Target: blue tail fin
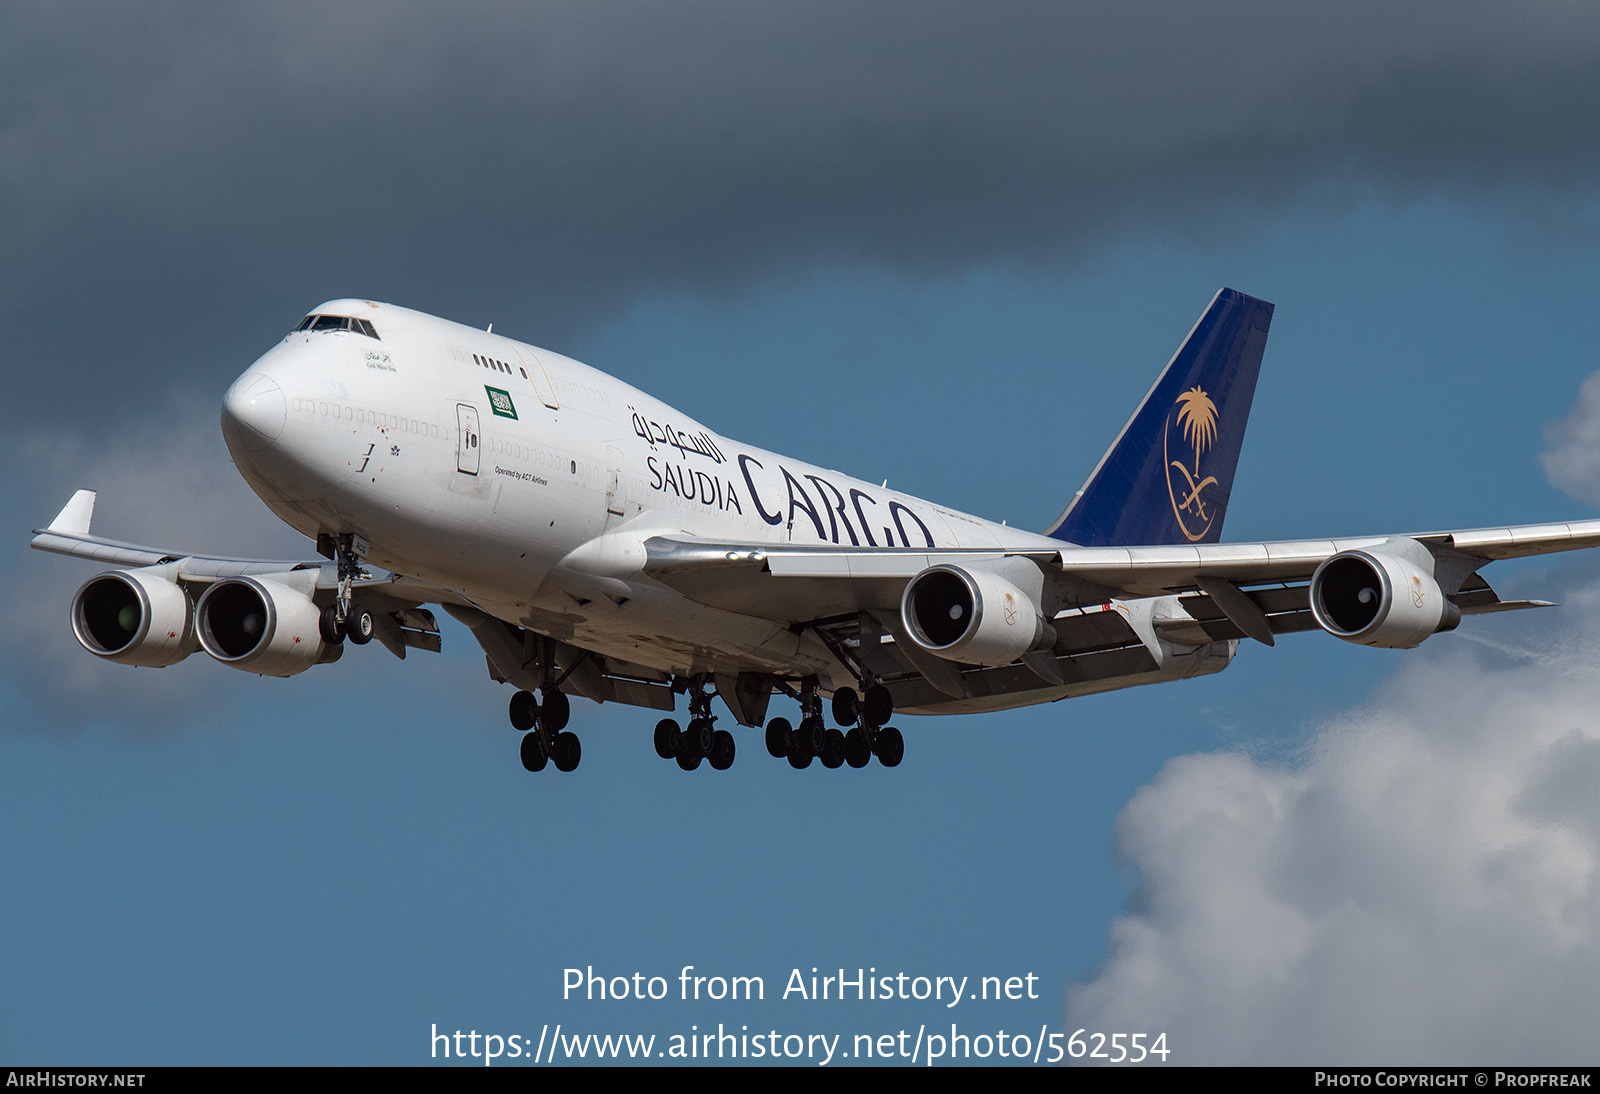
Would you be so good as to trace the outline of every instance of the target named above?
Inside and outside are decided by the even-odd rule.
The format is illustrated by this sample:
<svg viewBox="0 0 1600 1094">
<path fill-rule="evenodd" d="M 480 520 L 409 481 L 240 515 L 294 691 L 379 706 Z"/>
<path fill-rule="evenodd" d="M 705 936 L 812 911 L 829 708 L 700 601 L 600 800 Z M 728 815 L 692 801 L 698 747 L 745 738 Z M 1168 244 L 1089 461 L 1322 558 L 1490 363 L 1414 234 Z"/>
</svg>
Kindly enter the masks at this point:
<svg viewBox="0 0 1600 1094">
<path fill-rule="evenodd" d="M 1226 288 L 1220 290 L 1107 452 L 1047 535 L 1083 546 L 1128 546 L 1215 542 L 1219 540 L 1273 310 L 1272 304 Z"/>
</svg>

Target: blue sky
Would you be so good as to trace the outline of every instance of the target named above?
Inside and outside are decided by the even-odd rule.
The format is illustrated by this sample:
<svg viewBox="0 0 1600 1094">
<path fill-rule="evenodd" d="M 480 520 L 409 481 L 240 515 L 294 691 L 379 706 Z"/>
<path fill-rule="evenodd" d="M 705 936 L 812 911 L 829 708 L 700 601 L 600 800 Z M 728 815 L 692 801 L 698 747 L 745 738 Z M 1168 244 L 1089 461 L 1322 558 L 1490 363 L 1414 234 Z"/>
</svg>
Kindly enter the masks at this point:
<svg viewBox="0 0 1600 1094">
<path fill-rule="evenodd" d="M 1269 20 L 1242 3 L 1215 64 L 1195 55 L 1218 27 L 1159 6 L 1151 20 L 1070 5 L 932 8 L 909 30 L 898 8 L 709 6 L 496 6 L 467 28 L 423 4 L 377 28 L 353 7 L 326 16 L 370 47 L 341 55 L 289 8 L 241 16 L 155 5 L 79 37 L 69 12 L 15 8 L 0 20 L 11 113 L 0 117 L 1 366 L 15 395 L 0 505 L 13 601 L 0 681 L 0 876 L 0 1061 L 36 1063 L 428 1063 L 431 1031 L 682 1034 L 717 1027 L 821 1033 L 1166 1031 L 1177 1062 L 1582 1062 L 1591 1057 L 1600 826 L 1580 792 L 1600 741 L 1585 650 L 1598 573 L 1587 556 L 1494 566 L 1485 575 L 1505 594 L 1568 601 L 1559 611 L 1477 619 L 1409 654 L 1361 649 L 1311 634 L 1246 649 L 1222 676 L 994 715 L 902 721 L 908 752 L 901 768 L 794 772 L 744 733 L 732 771 L 683 773 L 653 756 L 647 712 L 574 703 L 585 758 L 574 775 L 527 774 L 472 636 L 446 620 L 444 654 L 397 661 L 373 645 L 291 680 L 257 679 L 196 657 L 163 671 L 102 664 L 75 646 L 65 612 L 91 565 L 27 551 L 26 538 L 80 486 L 101 490 L 96 531 L 158 545 L 297 558 L 311 553 L 238 480 L 215 426 L 225 386 L 320 299 L 363 294 L 479 324 L 607 369 L 730 435 L 1030 529 L 1052 521 L 1219 285 L 1278 305 L 1225 532 L 1230 540 L 1408 531 L 1591 517 L 1596 496 L 1551 486 L 1539 459 L 1598 468 L 1579 388 L 1597 369 L 1595 156 L 1570 126 L 1597 92 L 1592 13 L 1536 4 L 1513 24 L 1469 4 L 1436 36 L 1437 5 Z M 816 1002 L 779 998 L 792 969 L 1038 979 L 1038 998 L 1004 1003 Z M 563 969 L 665 976 L 675 998 L 660 1002 L 563 1000 Z M 765 979 L 761 1002 L 687 1003 L 675 997 L 683 968 Z M 1512 1022 L 1495 998 L 1543 1001 Z"/>
</svg>

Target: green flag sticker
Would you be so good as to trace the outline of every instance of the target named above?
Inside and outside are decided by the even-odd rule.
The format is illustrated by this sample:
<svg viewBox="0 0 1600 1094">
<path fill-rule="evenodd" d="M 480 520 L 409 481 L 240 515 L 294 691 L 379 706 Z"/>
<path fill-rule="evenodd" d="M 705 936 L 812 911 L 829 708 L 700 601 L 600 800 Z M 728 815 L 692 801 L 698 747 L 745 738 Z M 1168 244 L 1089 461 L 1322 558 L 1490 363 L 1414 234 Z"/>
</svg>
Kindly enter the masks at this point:
<svg viewBox="0 0 1600 1094">
<path fill-rule="evenodd" d="M 493 414 L 515 420 L 518 418 L 510 393 L 504 390 L 485 385 L 485 389 L 489 398 Z"/>
</svg>

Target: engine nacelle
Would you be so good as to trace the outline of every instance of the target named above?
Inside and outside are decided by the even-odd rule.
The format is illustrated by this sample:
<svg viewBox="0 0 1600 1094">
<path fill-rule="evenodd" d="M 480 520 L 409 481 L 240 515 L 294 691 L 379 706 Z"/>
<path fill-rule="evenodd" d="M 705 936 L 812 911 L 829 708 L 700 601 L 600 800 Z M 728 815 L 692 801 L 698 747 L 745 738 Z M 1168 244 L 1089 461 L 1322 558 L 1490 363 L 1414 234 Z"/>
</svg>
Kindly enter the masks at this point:
<svg viewBox="0 0 1600 1094">
<path fill-rule="evenodd" d="M 285 677 L 297 674 L 319 663 L 338 659 L 343 645 L 329 646 L 322 641 L 319 625 L 320 610 L 310 598 L 298 590 L 269 579 L 238 577 L 215 582 L 202 596 L 196 608 L 196 630 L 201 646 L 214 658 L 227 666 L 258 674 Z"/>
<path fill-rule="evenodd" d="M 995 667 L 1009 664 L 1026 653 L 1053 645 L 1055 637 L 1036 600 L 1007 579 L 991 572 L 940 564 L 923 571 L 907 584 L 902 597 L 901 612 L 906 631 L 912 640 L 928 652 L 950 660 Z"/>
<path fill-rule="evenodd" d="M 176 581 L 138 570 L 114 570 L 94 576 L 81 586 L 71 603 L 71 621 L 77 641 L 88 651 L 113 662 L 148 667 L 164 667 L 178 662 L 198 649 L 189 595 Z"/>
<path fill-rule="evenodd" d="M 1349 642 L 1389 648 L 1413 648 L 1432 634 L 1456 628 L 1461 612 L 1447 599 L 1431 572 L 1406 558 L 1380 551 L 1350 550 L 1329 557 L 1317 568 L 1310 582 L 1310 606 L 1316 622 L 1327 632 Z"/>
</svg>

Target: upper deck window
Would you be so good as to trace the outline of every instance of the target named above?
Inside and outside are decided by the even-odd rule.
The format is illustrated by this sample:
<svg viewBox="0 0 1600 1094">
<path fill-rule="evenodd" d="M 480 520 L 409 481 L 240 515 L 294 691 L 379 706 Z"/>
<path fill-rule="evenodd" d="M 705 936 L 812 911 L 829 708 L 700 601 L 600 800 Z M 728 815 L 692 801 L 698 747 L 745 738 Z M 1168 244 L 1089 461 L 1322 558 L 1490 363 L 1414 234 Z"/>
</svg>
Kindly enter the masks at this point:
<svg viewBox="0 0 1600 1094">
<path fill-rule="evenodd" d="M 306 331 L 350 331 L 378 340 L 379 336 L 371 323 L 367 319 L 328 315 L 309 315 L 295 328 L 295 332 Z"/>
</svg>

